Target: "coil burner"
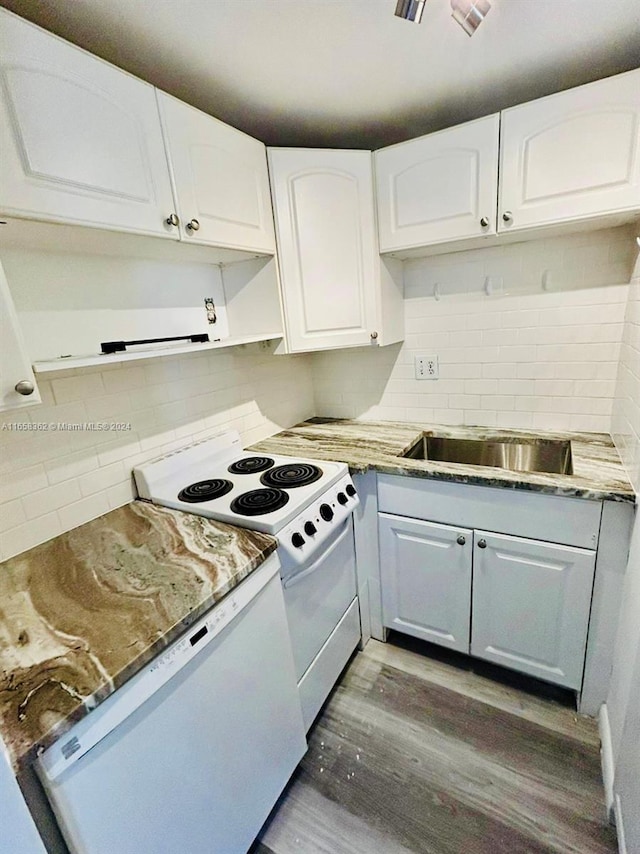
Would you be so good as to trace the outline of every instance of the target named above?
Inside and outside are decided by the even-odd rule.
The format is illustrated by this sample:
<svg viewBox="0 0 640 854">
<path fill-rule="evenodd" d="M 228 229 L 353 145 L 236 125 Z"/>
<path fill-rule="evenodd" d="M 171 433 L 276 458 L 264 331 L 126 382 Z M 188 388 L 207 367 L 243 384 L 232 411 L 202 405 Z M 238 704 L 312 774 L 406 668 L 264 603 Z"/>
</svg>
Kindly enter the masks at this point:
<svg viewBox="0 0 640 854">
<path fill-rule="evenodd" d="M 291 464 L 286 464 L 277 466 L 267 471 L 261 476 L 260 481 L 264 486 L 282 489 L 287 489 L 304 486 L 308 485 L 320 479 L 323 473 L 320 468 L 312 464 L 292 462 Z"/>
<path fill-rule="evenodd" d="M 264 489 L 257 489 L 241 494 L 231 502 L 230 509 L 233 513 L 246 516 L 258 516 L 270 513 L 278 510 L 285 506 L 289 500 L 289 496 L 281 490 L 276 488 L 266 488 Z"/>
</svg>

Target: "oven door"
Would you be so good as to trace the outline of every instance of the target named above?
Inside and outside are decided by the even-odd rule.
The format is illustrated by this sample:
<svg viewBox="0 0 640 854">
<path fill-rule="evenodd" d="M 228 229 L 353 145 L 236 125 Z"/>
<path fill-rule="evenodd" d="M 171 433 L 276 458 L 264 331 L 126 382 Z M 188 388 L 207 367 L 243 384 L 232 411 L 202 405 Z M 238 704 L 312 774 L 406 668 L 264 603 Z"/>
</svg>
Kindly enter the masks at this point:
<svg viewBox="0 0 640 854">
<path fill-rule="evenodd" d="M 356 596 L 356 576 L 353 519 L 351 514 L 329 540 L 324 543 L 320 553 L 315 552 L 303 565 L 283 568 L 283 585 L 286 610 L 293 650 L 297 679 L 300 680 L 340 621 Z"/>
</svg>

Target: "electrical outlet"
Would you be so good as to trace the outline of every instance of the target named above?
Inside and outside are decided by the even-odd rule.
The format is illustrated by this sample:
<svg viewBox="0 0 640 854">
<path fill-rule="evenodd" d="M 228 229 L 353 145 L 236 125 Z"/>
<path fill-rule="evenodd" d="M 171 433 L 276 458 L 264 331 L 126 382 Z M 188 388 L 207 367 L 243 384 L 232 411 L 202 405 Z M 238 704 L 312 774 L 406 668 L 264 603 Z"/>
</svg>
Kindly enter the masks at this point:
<svg viewBox="0 0 640 854">
<path fill-rule="evenodd" d="M 415 374 L 415 378 L 419 380 L 434 380 L 439 378 L 439 364 L 437 355 L 417 355 L 414 360 Z"/>
</svg>

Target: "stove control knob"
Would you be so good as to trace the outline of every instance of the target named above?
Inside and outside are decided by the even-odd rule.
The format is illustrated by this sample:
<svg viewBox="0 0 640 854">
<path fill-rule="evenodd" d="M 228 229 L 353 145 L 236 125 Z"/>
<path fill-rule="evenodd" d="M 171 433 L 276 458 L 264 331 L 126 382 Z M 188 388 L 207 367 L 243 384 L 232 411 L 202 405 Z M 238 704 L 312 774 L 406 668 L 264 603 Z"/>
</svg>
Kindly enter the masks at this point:
<svg viewBox="0 0 640 854">
<path fill-rule="evenodd" d="M 351 484 L 346 485 L 346 492 L 348 496 L 353 497 L 356 495 L 356 491 L 355 487 Z"/>
<path fill-rule="evenodd" d="M 328 504 L 324 503 L 320 507 L 319 511 L 322 519 L 328 522 L 333 518 L 334 514 L 333 510 L 331 508 Z"/>
<path fill-rule="evenodd" d="M 304 526 L 304 530 L 306 534 L 310 537 L 317 533 L 317 529 L 315 525 L 311 521 L 307 521 Z"/>
<path fill-rule="evenodd" d="M 346 504 L 348 500 L 347 496 L 342 492 L 338 492 L 337 497 L 338 502 L 342 505 Z"/>
<path fill-rule="evenodd" d="M 301 534 L 296 532 L 292 535 L 291 540 L 292 545 L 296 548 L 301 548 L 304 544 L 305 541 Z"/>
</svg>

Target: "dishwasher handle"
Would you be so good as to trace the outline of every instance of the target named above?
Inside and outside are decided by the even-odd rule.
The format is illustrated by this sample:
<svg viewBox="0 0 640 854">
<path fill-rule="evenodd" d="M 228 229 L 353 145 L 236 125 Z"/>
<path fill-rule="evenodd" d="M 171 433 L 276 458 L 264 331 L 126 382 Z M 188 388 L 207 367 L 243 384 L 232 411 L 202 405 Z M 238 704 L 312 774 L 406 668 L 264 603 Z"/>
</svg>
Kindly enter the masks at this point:
<svg viewBox="0 0 640 854">
<path fill-rule="evenodd" d="M 345 538 L 350 530 L 351 515 L 343 522 L 343 529 L 319 557 L 314 560 L 312 564 L 297 573 L 286 578 L 283 582 L 284 589 L 288 589 L 304 579 L 317 570 L 321 563 L 325 561 Z"/>
</svg>

